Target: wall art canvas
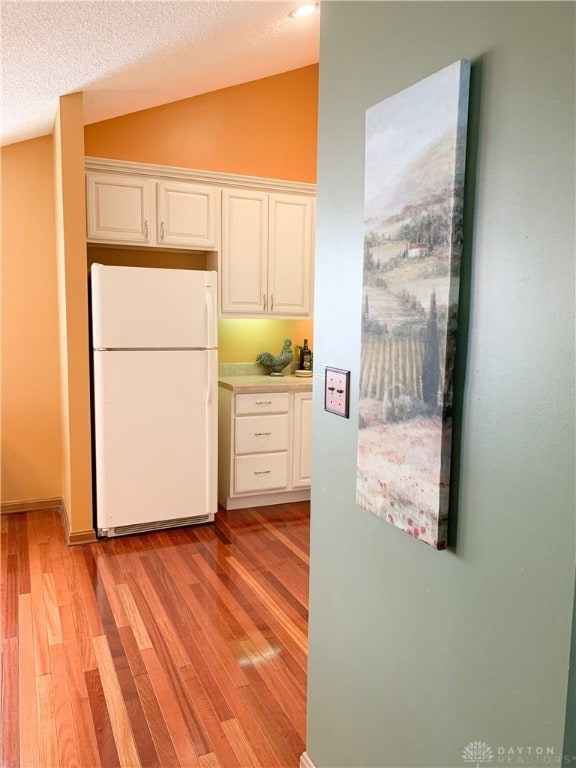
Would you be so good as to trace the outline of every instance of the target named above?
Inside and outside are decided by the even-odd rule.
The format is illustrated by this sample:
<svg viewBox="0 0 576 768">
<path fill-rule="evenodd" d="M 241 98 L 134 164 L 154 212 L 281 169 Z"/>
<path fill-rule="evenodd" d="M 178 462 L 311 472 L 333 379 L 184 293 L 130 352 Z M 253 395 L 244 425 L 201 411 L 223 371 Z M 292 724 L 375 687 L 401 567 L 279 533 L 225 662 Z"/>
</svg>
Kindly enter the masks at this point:
<svg viewBox="0 0 576 768">
<path fill-rule="evenodd" d="M 453 406 L 453 378 L 462 236 L 464 179 L 470 62 L 461 60 L 366 110 L 365 221 L 359 415 L 356 504 L 437 549 L 447 547 L 447 534 Z"/>
</svg>

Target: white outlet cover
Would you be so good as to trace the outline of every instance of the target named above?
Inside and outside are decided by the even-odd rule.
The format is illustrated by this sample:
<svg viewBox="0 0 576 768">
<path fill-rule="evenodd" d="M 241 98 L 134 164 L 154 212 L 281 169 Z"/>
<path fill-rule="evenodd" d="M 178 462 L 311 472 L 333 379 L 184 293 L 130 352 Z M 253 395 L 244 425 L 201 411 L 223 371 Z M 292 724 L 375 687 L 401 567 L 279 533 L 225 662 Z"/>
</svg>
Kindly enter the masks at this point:
<svg viewBox="0 0 576 768">
<path fill-rule="evenodd" d="M 331 367 L 325 367 L 325 402 L 324 407 L 326 411 L 345 418 L 349 418 L 350 371 Z"/>
</svg>

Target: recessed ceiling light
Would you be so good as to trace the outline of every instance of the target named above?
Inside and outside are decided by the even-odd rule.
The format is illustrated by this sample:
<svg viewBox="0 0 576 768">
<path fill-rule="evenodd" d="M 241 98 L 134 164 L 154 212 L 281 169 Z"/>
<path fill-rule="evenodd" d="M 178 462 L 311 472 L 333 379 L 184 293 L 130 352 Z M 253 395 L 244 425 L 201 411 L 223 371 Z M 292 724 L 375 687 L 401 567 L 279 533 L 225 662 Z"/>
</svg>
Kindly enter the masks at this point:
<svg viewBox="0 0 576 768">
<path fill-rule="evenodd" d="M 314 3 L 307 4 L 301 5 L 299 7 L 290 12 L 289 16 L 293 18 L 301 17 L 310 15 L 314 13 L 317 9 L 318 5 Z"/>
</svg>

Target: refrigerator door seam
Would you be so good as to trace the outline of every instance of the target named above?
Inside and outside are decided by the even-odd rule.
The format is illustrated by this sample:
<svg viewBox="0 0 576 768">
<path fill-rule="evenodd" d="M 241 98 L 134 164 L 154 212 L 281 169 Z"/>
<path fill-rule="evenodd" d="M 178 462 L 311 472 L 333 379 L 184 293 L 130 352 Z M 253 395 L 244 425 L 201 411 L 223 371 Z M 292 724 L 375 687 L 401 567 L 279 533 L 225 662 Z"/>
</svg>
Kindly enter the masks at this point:
<svg viewBox="0 0 576 768">
<path fill-rule="evenodd" d="M 95 347 L 93 351 L 108 352 L 145 352 L 150 351 L 159 352 L 168 351 L 166 352 L 183 351 L 205 351 L 211 347 L 111 347 L 107 348 L 103 347 Z"/>
</svg>

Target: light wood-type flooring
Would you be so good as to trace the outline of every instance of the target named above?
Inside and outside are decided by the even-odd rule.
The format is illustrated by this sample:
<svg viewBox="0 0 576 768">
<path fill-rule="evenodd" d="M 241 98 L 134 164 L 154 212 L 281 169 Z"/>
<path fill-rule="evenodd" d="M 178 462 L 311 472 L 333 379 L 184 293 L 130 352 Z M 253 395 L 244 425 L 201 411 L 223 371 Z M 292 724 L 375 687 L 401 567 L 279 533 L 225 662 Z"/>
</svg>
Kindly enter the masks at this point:
<svg viewBox="0 0 576 768">
<path fill-rule="evenodd" d="M 2 768 L 21 768 L 144 766 L 296 768 L 305 746 L 309 523 L 309 503 L 303 503 L 219 513 L 215 524 L 123 537 L 67 548 L 57 510 L 1 516 L 2 656 Z"/>
</svg>

